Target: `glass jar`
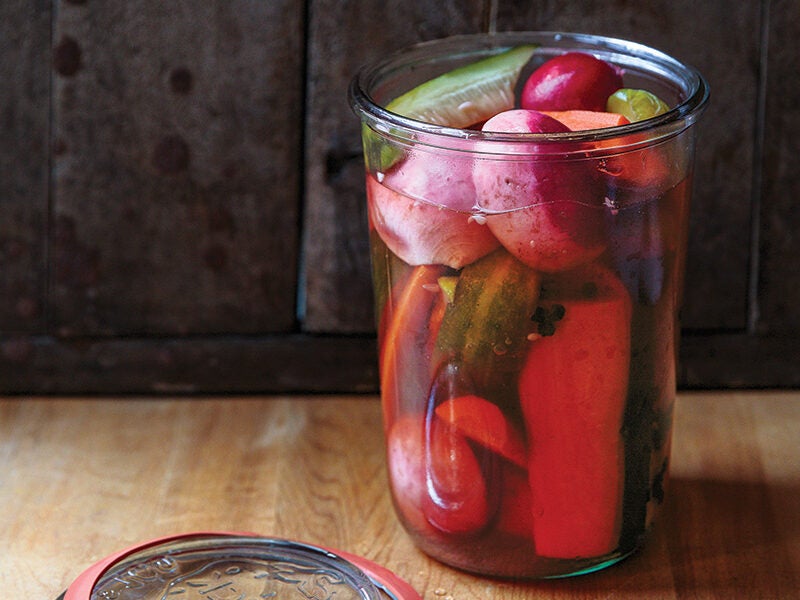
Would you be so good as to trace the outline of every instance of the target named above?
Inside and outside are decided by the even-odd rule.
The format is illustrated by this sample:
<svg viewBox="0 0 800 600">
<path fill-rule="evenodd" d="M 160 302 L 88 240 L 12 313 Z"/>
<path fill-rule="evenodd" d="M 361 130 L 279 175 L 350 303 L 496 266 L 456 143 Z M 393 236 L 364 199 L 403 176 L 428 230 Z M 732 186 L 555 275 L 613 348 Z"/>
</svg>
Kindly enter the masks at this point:
<svg viewBox="0 0 800 600">
<path fill-rule="evenodd" d="M 698 71 L 652 48 L 627 41 L 583 34 L 530 32 L 462 36 L 420 44 L 364 67 L 350 84 L 350 101 L 362 124 L 383 413 L 391 491 L 398 517 L 421 550 L 454 567 L 492 576 L 559 577 L 594 571 L 619 561 L 639 547 L 654 521 L 667 485 L 681 303 L 696 123 L 708 100 L 708 87 Z M 514 109 L 520 84 L 537 65 L 568 52 L 588 53 L 612 65 L 628 88 L 649 90 L 670 107 L 655 117 L 610 127 L 578 131 L 482 130 L 486 106 Z M 500 71 L 519 53 L 527 53 L 516 84 Z"/>
</svg>

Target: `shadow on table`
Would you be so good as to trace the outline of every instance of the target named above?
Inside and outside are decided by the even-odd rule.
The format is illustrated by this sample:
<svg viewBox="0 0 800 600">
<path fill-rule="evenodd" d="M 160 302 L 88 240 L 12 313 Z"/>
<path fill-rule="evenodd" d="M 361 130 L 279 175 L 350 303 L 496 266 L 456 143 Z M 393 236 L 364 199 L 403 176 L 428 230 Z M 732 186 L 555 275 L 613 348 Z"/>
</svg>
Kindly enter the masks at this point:
<svg viewBox="0 0 800 600">
<path fill-rule="evenodd" d="M 675 479 L 671 481 L 663 511 L 652 534 L 642 549 L 626 560 L 604 571 L 575 578 L 530 583 L 518 586 L 539 591 L 546 598 L 696 598 L 747 599 L 800 597 L 800 575 L 797 571 L 800 557 L 791 555 L 791 549 L 800 547 L 800 476 L 797 480 L 768 485 L 756 482 Z"/>
</svg>

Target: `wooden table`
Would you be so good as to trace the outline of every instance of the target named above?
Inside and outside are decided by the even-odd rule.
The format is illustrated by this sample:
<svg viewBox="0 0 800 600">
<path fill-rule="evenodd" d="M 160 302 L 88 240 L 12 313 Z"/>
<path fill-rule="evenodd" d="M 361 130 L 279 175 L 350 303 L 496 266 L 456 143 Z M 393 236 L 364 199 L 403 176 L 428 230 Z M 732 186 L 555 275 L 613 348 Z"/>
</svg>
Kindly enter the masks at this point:
<svg viewBox="0 0 800 600">
<path fill-rule="evenodd" d="M 398 573 L 429 600 L 604 598 L 800 598 L 800 392 L 746 393 L 683 393 L 676 414 L 672 482 L 663 519 L 645 549 L 621 564 L 597 574 L 561 581 L 521 583 L 476 578 L 440 565 L 416 551 L 395 520 L 386 488 L 378 401 L 373 397 L 299 397 L 183 399 L 128 398 L 70 399 L 13 398 L 0 400 L 0 575 L 4 599 L 55 599 L 86 566 L 118 549 L 154 537 L 198 529 L 245 530 L 325 545 L 368 557 Z"/>
</svg>

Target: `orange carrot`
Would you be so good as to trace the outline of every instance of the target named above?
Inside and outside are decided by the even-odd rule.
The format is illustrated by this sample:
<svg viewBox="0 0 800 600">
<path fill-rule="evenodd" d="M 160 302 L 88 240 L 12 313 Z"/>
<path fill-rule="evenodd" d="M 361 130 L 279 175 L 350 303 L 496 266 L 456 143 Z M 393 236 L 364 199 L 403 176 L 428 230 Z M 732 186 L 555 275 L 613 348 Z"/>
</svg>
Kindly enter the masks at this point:
<svg viewBox="0 0 800 600">
<path fill-rule="evenodd" d="M 438 325 L 430 323 L 430 319 L 436 303 L 442 296 L 436 280 L 444 273 L 444 267 L 431 265 L 421 265 L 414 268 L 395 301 L 392 294 L 386 304 L 381 321 L 382 331 L 380 337 L 379 366 L 385 418 L 405 412 L 416 405 L 427 397 L 430 385 L 428 364 L 418 364 L 424 357 L 421 349 L 438 333 Z"/>
<path fill-rule="evenodd" d="M 540 338 L 534 337 L 520 377 L 519 393 L 529 441 L 528 465 L 533 507 L 533 533 L 537 553 L 547 557 L 566 558 L 601 556 L 614 550 L 619 543 L 624 479 L 624 449 L 621 429 L 629 375 L 631 302 L 623 284 L 607 268 L 589 265 L 545 286 L 534 321 L 538 321 Z"/>
<path fill-rule="evenodd" d="M 523 468 L 527 466 L 526 448 L 523 436 L 508 420 L 497 405 L 475 395 L 464 395 L 444 401 L 435 410 L 438 417 L 453 426 L 464 435 Z"/>
<path fill-rule="evenodd" d="M 604 172 L 616 180 L 621 181 L 631 187 L 645 187 L 654 186 L 669 179 L 669 170 L 661 151 L 656 148 L 643 148 L 626 153 L 609 156 L 605 161 Z M 626 117 L 618 113 L 582 110 L 569 110 L 565 111 L 541 111 L 559 121 L 573 131 L 581 131 L 625 125 L 631 123 Z M 629 137 L 621 141 L 611 140 L 597 142 L 598 146 L 612 148 L 620 143 L 630 144 L 643 139 L 641 134 L 635 138 Z"/>
<path fill-rule="evenodd" d="M 563 111 L 539 111 L 559 121 L 573 131 L 579 131 L 611 127 L 629 124 L 630 122 L 626 117 L 618 113 L 583 110 L 567 110 Z"/>
</svg>

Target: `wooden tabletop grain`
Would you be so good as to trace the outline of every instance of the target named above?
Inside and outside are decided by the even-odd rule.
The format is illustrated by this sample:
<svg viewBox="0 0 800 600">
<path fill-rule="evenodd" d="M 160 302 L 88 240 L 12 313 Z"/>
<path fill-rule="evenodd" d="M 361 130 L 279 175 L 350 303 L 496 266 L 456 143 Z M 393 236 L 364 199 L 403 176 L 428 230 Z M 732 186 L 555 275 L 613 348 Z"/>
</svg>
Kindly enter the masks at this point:
<svg viewBox="0 0 800 600">
<path fill-rule="evenodd" d="M 119 549 L 155 537 L 195 530 L 236 530 L 301 540 L 363 555 L 393 570 L 429 600 L 635 598 L 798 598 L 800 590 L 800 392 L 681 393 L 677 409 L 671 485 L 663 517 L 645 549 L 624 562 L 601 573 L 566 580 L 542 582 L 511 582 L 474 577 L 433 562 L 414 548 L 394 517 L 386 488 L 379 403 L 373 396 L 179 398 L 0 398 L 0 575 L 5 599 L 54 599 L 91 563 Z"/>
</svg>

